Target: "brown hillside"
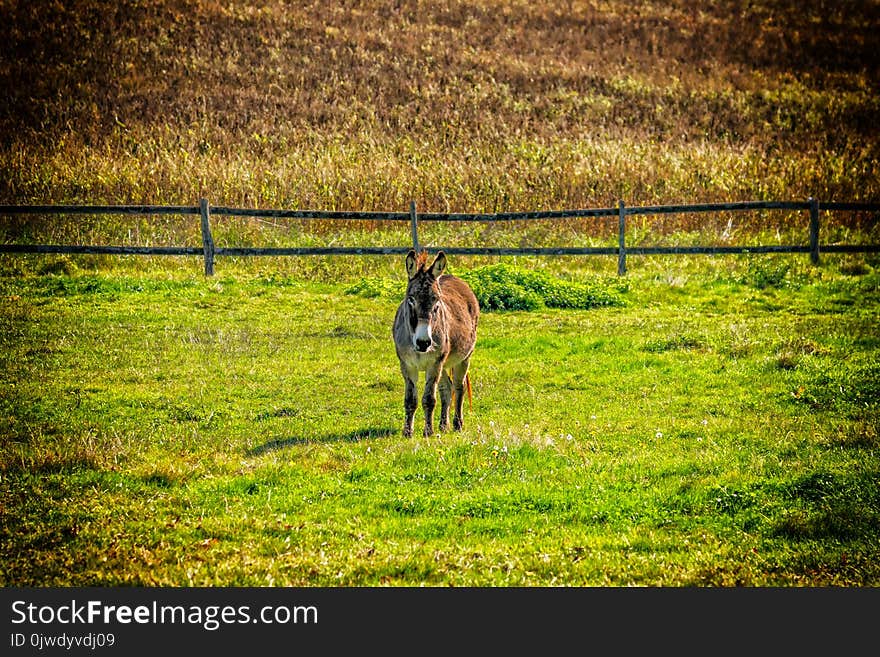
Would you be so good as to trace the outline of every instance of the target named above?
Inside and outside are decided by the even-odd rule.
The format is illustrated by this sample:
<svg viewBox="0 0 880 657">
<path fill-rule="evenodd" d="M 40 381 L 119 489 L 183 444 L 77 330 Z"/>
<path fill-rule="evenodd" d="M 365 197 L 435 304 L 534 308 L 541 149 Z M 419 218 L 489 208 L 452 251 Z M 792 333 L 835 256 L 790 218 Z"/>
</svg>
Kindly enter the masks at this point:
<svg viewBox="0 0 880 657">
<path fill-rule="evenodd" d="M 550 207 L 607 204 L 622 195 L 639 202 L 819 195 L 830 200 L 878 199 L 878 56 L 880 45 L 880 5 L 874 2 L 539 2 L 451 1 L 307 3 L 210 2 L 205 0 L 26 2 L 0 2 L 0 83 L 5 91 L 0 100 L 0 201 L 42 200 L 187 202 L 207 188 L 215 202 L 382 208 L 414 197 L 433 209 Z"/>
</svg>

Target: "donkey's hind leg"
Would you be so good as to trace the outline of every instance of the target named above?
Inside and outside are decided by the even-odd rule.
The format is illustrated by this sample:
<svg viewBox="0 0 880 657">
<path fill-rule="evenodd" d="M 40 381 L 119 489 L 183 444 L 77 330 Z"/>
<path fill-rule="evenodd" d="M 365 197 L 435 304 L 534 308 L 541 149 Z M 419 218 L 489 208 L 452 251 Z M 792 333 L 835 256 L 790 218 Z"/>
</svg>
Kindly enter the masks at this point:
<svg viewBox="0 0 880 657">
<path fill-rule="evenodd" d="M 452 383 L 454 394 L 454 404 L 455 408 L 454 413 L 453 426 L 454 430 L 459 431 L 463 429 L 463 412 L 464 384 L 468 373 L 469 363 L 469 358 L 463 360 L 455 366 L 452 372 Z"/>
<path fill-rule="evenodd" d="M 441 403 L 440 423 L 439 428 L 441 432 L 448 431 L 450 424 L 450 408 L 452 400 L 452 381 L 448 372 L 444 370 L 441 372 L 438 387 Z"/>
<path fill-rule="evenodd" d="M 405 396 L 404 401 L 405 419 L 403 429 L 403 435 L 408 438 L 412 436 L 414 424 L 414 417 L 418 402 L 417 393 L 418 371 L 413 368 L 409 368 L 401 364 L 401 369 L 405 384 Z"/>
</svg>

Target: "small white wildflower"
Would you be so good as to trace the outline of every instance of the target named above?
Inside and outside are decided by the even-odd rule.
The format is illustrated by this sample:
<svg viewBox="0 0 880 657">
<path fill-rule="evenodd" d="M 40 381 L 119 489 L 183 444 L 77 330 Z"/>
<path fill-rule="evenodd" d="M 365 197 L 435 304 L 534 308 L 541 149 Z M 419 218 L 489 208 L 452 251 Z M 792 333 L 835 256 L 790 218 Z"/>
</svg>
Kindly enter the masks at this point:
<svg viewBox="0 0 880 657">
<path fill-rule="evenodd" d="M 655 435 L 656 439 L 657 437 L 658 439 L 663 437 L 663 433 L 659 430 L 658 430 Z"/>
</svg>

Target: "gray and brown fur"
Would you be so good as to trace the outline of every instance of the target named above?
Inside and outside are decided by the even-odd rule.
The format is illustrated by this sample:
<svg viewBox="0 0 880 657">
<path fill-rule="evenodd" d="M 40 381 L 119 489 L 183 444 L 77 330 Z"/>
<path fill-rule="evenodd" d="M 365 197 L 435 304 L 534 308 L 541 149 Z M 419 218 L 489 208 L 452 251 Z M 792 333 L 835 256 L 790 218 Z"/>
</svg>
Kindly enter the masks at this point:
<svg viewBox="0 0 880 657">
<path fill-rule="evenodd" d="M 450 408 L 454 401 L 454 415 L 452 426 L 456 431 L 463 428 L 463 395 L 466 384 L 470 393 L 468 371 L 470 359 L 475 347 L 479 308 L 478 301 L 469 286 L 462 280 L 444 272 L 447 263 L 445 255 L 441 250 L 429 265 L 425 251 L 418 254 L 412 249 L 406 257 L 408 283 L 405 298 L 397 309 L 392 332 L 405 384 L 405 418 L 403 434 L 409 438 L 413 433 L 414 415 L 418 405 L 417 390 L 419 371 L 425 371 L 425 384 L 422 402 L 425 420 L 424 435 L 428 436 L 434 433 L 433 417 L 438 389 L 441 402 L 440 431 L 448 430 L 450 423 Z"/>
</svg>

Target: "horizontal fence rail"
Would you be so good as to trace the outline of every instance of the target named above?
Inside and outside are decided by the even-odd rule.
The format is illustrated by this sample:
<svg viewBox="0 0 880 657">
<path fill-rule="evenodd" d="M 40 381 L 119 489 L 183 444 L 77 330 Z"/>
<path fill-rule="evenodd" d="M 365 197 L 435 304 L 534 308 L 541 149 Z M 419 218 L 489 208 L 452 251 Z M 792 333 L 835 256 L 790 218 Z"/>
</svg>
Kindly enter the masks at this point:
<svg viewBox="0 0 880 657">
<path fill-rule="evenodd" d="M 373 212 L 257 209 L 211 206 L 205 198 L 193 206 L 109 205 L 0 205 L 0 215 L 73 214 L 106 215 L 194 215 L 200 217 L 202 247 L 163 247 L 43 244 L 0 244 L 0 253 L 148 255 L 203 256 L 206 275 L 213 276 L 215 256 L 391 255 L 407 253 L 410 248 L 419 249 L 418 222 L 492 222 L 546 220 L 597 217 L 618 217 L 618 246 L 609 247 L 431 247 L 451 254 L 499 256 L 516 255 L 551 256 L 618 255 L 618 275 L 626 274 L 627 255 L 805 253 L 818 265 L 820 252 L 837 253 L 880 253 L 880 245 L 829 244 L 819 247 L 819 212 L 856 211 L 880 213 L 880 203 L 820 202 L 812 198 L 805 201 L 761 201 L 627 207 L 622 200 L 613 208 L 497 213 L 417 213 L 415 202 L 411 202 L 409 212 Z M 694 213 L 753 211 L 758 210 L 809 211 L 809 245 L 799 245 L 628 247 L 625 240 L 626 218 L 630 216 Z M 412 245 L 381 247 L 250 247 L 216 246 L 210 229 L 212 216 L 303 219 L 308 220 L 397 221 L 410 223 Z"/>
</svg>

